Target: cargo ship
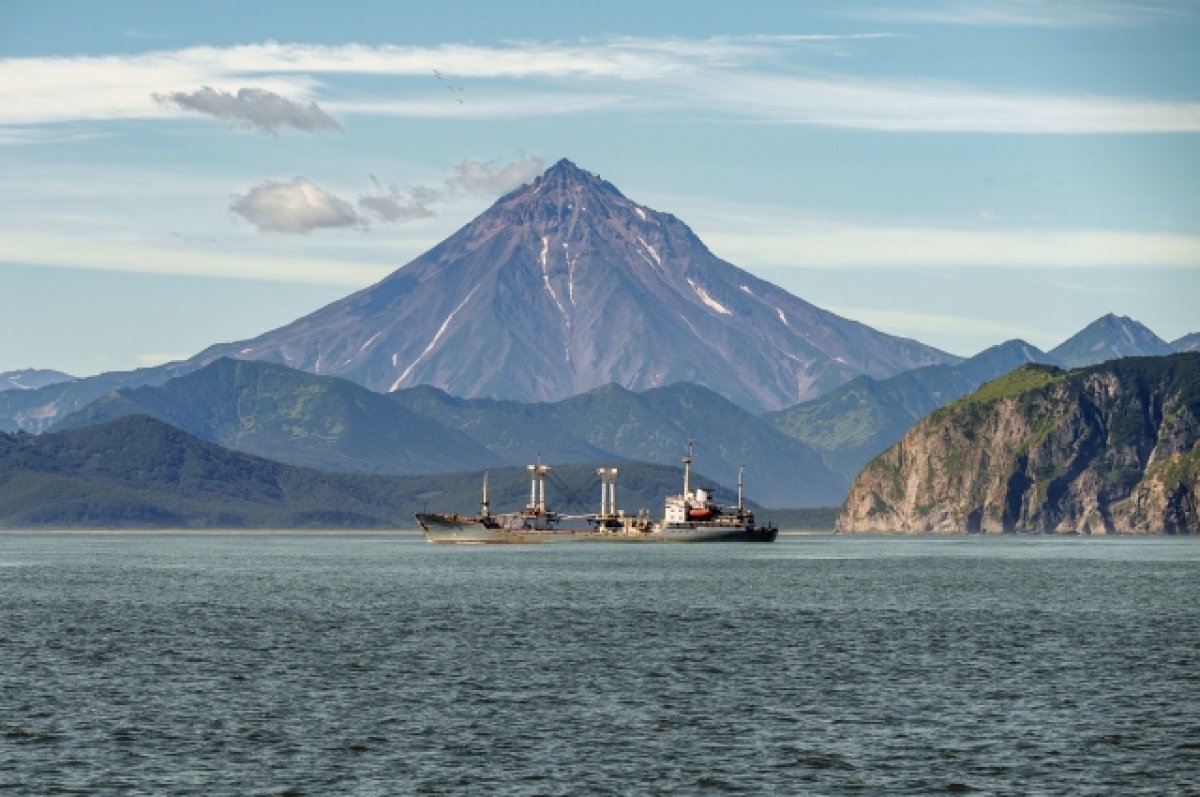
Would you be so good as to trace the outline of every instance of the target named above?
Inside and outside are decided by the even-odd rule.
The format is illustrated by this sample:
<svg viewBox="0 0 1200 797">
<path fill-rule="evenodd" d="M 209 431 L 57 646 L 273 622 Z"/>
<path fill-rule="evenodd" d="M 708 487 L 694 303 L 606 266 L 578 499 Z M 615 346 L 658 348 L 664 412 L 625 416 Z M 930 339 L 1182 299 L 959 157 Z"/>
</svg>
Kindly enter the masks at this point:
<svg viewBox="0 0 1200 797">
<path fill-rule="evenodd" d="M 600 468 L 597 472 L 601 480 L 601 510 L 595 515 L 567 518 L 549 508 L 546 498 L 545 481 L 551 467 L 540 463 L 527 466 L 531 476 L 530 502 L 519 512 L 493 515 L 490 510 L 486 472 L 484 476 L 481 510 L 477 516 L 417 512 L 416 517 L 428 541 L 432 543 L 467 544 L 534 544 L 569 541 L 648 542 L 696 543 L 701 542 L 774 542 L 779 530 L 773 525 L 756 525 L 754 513 L 744 506 L 742 469 L 738 469 L 738 503 L 732 509 L 716 503 L 711 490 L 704 488 L 692 489 L 691 478 L 694 440 L 689 437 L 687 454 L 683 457 L 684 479 L 682 494 L 666 497 L 663 518 L 654 522 L 644 510 L 631 518 L 616 508 L 616 468 Z M 583 523 L 573 526 L 563 520 Z"/>
</svg>

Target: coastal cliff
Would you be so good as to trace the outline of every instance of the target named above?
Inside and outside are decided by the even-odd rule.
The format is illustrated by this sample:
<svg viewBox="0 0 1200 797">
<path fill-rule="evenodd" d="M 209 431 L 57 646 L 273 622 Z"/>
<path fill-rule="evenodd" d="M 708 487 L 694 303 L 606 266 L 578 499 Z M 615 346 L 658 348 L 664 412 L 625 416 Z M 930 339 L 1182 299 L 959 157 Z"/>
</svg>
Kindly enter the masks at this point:
<svg viewBox="0 0 1200 797">
<path fill-rule="evenodd" d="M 836 526 L 842 532 L 1042 533 L 1200 533 L 1200 354 L 1188 353 L 1162 357 L 1127 358 L 1067 372 L 1046 365 L 1025 365 L 935 412 L 914 426 L 897 444 L 868 464 L 854 481 Z"/>
</svg>

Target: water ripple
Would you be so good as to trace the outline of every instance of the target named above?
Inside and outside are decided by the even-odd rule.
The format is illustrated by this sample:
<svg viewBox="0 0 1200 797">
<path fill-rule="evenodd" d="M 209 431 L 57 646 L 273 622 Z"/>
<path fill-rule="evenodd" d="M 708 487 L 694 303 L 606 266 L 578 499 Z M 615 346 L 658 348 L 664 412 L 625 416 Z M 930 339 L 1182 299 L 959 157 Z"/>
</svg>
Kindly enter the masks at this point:
<svg viewBox="0 0 1200 797">
<path fill-rule="evenodd" d="M 647 547 L 555 546 L 553 550 L 460 550 L 403 539 L 338 537 L 256 538 L 7 535 L 0 540 L 5 560 L 29 563 L 1 571 L 0 790 L 13 794 L 675 794 L 1184 793 L 1200 791 L 1199 619 L 1193 609 L 1200 545 L 1190 540 L 1109 541 L 785 539 L 765 551 L 748 546 Z"/>
</svg>

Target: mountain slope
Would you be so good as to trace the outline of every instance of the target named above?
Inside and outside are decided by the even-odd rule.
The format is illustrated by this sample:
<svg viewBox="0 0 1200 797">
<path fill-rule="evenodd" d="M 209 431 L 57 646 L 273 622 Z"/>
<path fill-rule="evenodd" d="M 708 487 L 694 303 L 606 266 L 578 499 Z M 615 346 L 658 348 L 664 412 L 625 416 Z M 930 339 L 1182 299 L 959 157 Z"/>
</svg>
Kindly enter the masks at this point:
<svg viewBox="0 0 1200 797">
<path fill-rule="evenodd" d="M 17 390 L 31 390 L 50 385 L 72 381 L 74 377 L 59 371 L 44 369 L 25 369 L 23 370 L 9 371 L 0 373 L 0 391 Z"/>
<path fill-rule="evenodd" d="M 201 366 L 197 363 L 171 363 L 166 365 L 123 372 L 110 372 L 66 382 L 57 383 L 30 390 L 10 390 L 0 392 L 0 432 L 11 432 L 19 430 L 36 433 L 43 432 L 62 419 L 112 391 L 127 387 L 160 385 L 172 378 L 195 370 Z"/>
<path fill-rule="evenodd" d="M 275 364 L 224 359 L 159 386 L 114 391 L 64 420 L 55 429 L 76 429 L 127 415 L 148 415 L 227 448 L 291 464 L 338 472 L 428 474 L 526 464 L 537 459 L 554 464 L 640 460 L 676 467 L 690 432 L 699 434 L 698 468 L 735 485 L 738 465 L 747 465 L 748 497 L 772 506 L 832 506 L 841 502 L 847 483 L 830 473 L 819 453 L 790 438 L 708 389 L 682 384 L 639 394 L 612 385 L 562 402 L 525 404 L 484 399 L 457 399 L 435 388 L 423 387 L 381 395 L 344 380 L 317 376 Z"/>
<path fill-rule="evenodd" d="M 79 428 L 126 415 L 146 414 L 224 447 L 294 465 L 332 471 L 399 474 L 436 473 L 501 465 L 505 462 L 459 432 L 410 411 L 390 399 L 344 380 L 317 376 L 273 364 L 222 358 L 199 370 L 154 387 L 117 390 L 64 420 L 56 429 Z"/>
<path fill-rule="evenodd" d="M 1177 339 L 1170 344 L 1171 350 L 1176 353 L 1200 351 L 1200 332 L 1194 332 Z"/>
<path fill-rule="evenodd" d="M 232 356 L 276 362 L 315 373 L 337 375 L 383 392 L 427 383 L 459 396 L 541 401 L 562 399 L 611 382 L 639 390 L 685 381 L 702 384 L 749 408 L 779 408 L 817 395 L 862 373 L 882 378 L 918 366 L 957 360 L 949 355 L 913 341 L 889 336 L 815 307 L 715 257 L 685 224 L 672 216 L 635 204 L 610 184 L 563 159 L 531 184 L 512 192 L 445 241 L 375 285 L 253 340 L 214 347 L 200 357 Z"/>
<path fill-rule="evenodd" d="M 547 462 L 575 462 L 608 459 L 628 459 L 671 465 L 679 462 L 689 435 L 697 436 L 696 466 L 727 484 L 735 484 L 739 465 L 746 466 L 746 494 L 762 505 L 796 507 L 838 505 L 849 482 L 831 472 L 818 451 L 777 431 L 768 424 L 705 387 L 682 383 L 638 393 L 611 384 L 559 402 L 526 404 L 485 399 L 457 399 L 431 387 L 396 391 L 391 398 L 414 410 L 460 430 L 509 462 L 532 462 L 536 456 Z"/>
<path fill-rule="evenodd" d="M 926 417 L 892 448 L 871 462 L 855 480 L 837 526 L 844 531 L 1130 533 L 1200 533 L 1200 353 L 1188 353 L 1155 358 L 1127 358 L 1065 373 L 1051 366 L 1026 365 Z"/>
<path fill-rule="evenodd" d="M 764 415 L 764 419 L 785 433 L 818 449 L 832 469 L 849 484 L 866 463 L 895 443 L 919 420 L 934 410 L 976 389 L 985 382 L 1029 362 L 1050 363 L 1050 356 L 1023 341 L 1013 340 L 986 350 L 956 365 L 937 365 L 914 369 L 885 380 L 860 377 L 817 399 L 777 412 Z"/>
<path fill-rule="evenodd" d="M 1172 353 L 1173 348 L 1142 324 L 1126 316 L 1118 316 L 1110 313 L 1098 319 L 1050 351 L 1051 356 L 1066 367 L 1075 368 L 1095 364 L 1116 358 L 1134 356 L 1159 356 Z"/>
<path fill-rule="evenodd" d="M 413 512 L 433 508 L 464 512 L 478 510 L 481 472 L 420 476 L 382 476 L 319 473 L 223 449 L 147 416 L 128 416 L 94 426 L 34 436 L 0 434 L 0 528 L 276 528 L 414 528 Z M 621 464 L 620 504 L 635 512 L 643 506 L 661 514 L 662 496 L 679 488 L 682 469 L 633 462 Z M 573 511 L 595 511 L 595 463 L 555 468 L 549 497 L 556 508 Z M 489 481 L 493 508 L 506 512 L 522 506 L 529 492 L 525 468 L 493 469 Z"/>
</svg>

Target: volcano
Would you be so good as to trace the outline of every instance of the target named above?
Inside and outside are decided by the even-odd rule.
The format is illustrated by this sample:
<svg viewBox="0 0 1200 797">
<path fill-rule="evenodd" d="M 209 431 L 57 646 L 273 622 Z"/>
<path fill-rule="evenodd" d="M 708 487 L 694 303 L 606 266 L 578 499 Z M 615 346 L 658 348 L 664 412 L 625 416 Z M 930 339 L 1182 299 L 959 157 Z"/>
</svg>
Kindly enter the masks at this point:
<svg viewBox="0 0 1200 797">
<path fill-rule="evenodd" d="M 275 362 L 313 373 L 343 377 L 380 392 L 430 384 L 457 396 L 553 402 L 612 382 L 636 391 L 685 381 L 704 385 L 750 410 L 778 409 L 815 397 L 861 374 L 882 378 L 919 366 L 956 361 L 952 356 L 912 340 L 892 337 L 814 306 L 714 255 L 683 221 L 630 200 L 609 183 L 563 159 L 532 182 L 509 193 L 445 241 L 377 283 L 283 327 L 250 340 L 212 347 L 197 357 L 205 362 L 224 356 Z"/>
</svg>

